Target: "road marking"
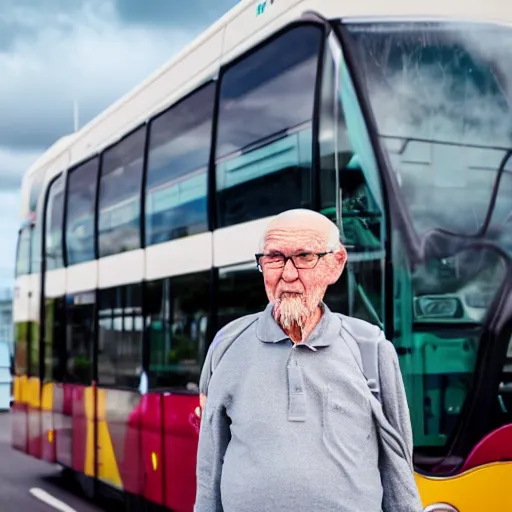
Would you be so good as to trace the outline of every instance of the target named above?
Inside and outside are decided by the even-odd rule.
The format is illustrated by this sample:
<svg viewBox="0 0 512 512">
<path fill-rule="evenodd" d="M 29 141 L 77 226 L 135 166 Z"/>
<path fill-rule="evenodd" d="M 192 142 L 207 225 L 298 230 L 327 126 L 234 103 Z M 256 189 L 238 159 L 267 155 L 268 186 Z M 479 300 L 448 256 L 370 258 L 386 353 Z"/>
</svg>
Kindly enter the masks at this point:
<svg viewBox="0 0 512 512">
<path fill-rule="evenodd" d="M 64 512 L 75 512 L 77 511 L 66 504 L 45 491 L 39 488 L 31 488 L 29 492 L 36 498 L 59 511 Z"/>
</svg>

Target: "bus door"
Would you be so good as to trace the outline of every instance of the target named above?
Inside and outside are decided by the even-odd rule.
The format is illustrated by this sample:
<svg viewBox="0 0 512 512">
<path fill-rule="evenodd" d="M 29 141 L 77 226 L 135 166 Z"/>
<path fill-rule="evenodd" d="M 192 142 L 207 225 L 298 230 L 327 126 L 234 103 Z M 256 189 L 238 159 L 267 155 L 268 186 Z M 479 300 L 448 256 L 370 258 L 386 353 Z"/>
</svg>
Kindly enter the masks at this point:
<svg viewBox="0 0 512 512">
<path fill-rule="evenodd" d="M 320 163 L 319 176 L 320 211 L 338 225 L 343 243 L 348 253 L 346 269 L 338 283 L 328 289 L 325 299 L 332 309 L 363 319 L 384 329 L 386 324 L 384 295 L 385 287 L 386 227 L 386 215 L 379 175 L 365 123 L 350 77 L 341 71 L 341 56 L 338 42 L 330 37 L 323 68 L 319 134 Z"/>
</svg>

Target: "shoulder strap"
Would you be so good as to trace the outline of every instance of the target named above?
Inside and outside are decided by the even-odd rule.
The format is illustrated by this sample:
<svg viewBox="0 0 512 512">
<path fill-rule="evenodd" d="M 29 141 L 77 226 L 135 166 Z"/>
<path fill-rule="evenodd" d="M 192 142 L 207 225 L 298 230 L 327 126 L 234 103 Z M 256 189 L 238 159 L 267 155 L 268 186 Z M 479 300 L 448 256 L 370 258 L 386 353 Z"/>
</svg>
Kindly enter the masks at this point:
<svg viewBox="0 0 512 512">
<path fill-rule="evenodd" d="M 382 332 L 379 328 L 361 320 L 351 318 L 350 321 L 343 315 L 337 313 L 341 320 L 342 327 L 341 335 L 347 344 L 367 381 L 368 385 L 373 396 L 377 400 L 370 400 L 370 404 L 374 418 L 379 428 L 381 442 L 387 447 L 404 458 L 412 469 L 414 464 L 402 437 L 394 427 L 389 423 L 382 406 L 380 390 L 379 362 L 378 358 L 379 343 L 383 338 Z M 351 323 L 358 328 L 356 334 Z"/>
<path fill-rule="evenodd" d="M 342 325 L 341 334 L 355 358 L 357 363 L 366 379 L 371 392 L 380 401 L 380 383 L 378 353 L 379 349 L 378 345 L 381 338 L 376 331 L 376 327 L 372 325 L 361 322 L 362 329 L 356 335 L 353 330 L 350 324 L 343 315 L 337 313 Z"/>
<path fill-rule="evenodd" d="M 211 344 L 204 362 L 199 385 L 200 393 L 207 395 L 207 389 L 213 373 L 215 369 L 219 364 L 223 356 L 236 339 L 251 325 L 256 321 L 261 313 L 257 313 L 239 318 L 233 321 L 228 324 L 218 332 Z"/>
</svg>

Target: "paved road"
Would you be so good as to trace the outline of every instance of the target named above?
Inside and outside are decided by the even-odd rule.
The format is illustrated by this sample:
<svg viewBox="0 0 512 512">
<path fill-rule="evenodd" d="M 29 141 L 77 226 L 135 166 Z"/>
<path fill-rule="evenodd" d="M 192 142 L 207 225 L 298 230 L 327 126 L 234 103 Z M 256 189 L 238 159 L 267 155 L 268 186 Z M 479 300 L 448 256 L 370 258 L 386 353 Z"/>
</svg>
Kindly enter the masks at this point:
<svg viewBox="0 0 512 512">
<path fill-rule="evenodd" d="M 114 511 L 117 507 L 103 503 L 93 503 L 84 498 L 77 487 L 63 478 L 56 467 L 23 454 L 12 449 L 10 445 L 10 422 L 8 413 L 0 413 L 0 512 L 54 512 L 59 509 L 57 504 L 50 506 L 33 495 L 33 493 L 40 495 L 49 500 L 53 497 L 70 508 L 60 508 L 63 512 L 97 512 L 103 510 Z"/>
</svg>

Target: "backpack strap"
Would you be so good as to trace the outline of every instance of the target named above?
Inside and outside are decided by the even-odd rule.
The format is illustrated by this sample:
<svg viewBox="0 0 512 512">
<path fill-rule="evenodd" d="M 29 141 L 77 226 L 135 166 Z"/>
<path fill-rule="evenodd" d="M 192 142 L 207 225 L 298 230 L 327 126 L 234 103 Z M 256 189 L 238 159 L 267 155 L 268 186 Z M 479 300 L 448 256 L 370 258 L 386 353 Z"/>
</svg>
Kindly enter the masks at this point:
<svg viewBox="0 0 512 512">
<path fill-rule="evenodd" d="M 203 364 L 203 368 L 200 376 L 199 389 L 201 394 L 207 395 L 208 386 L 215 369 L 219 364 L 223 356 L 236 339 L 258 319 L 261 313 L 256 313 L 239 318 L 229 323 L 220 330 L 215 337 L 210 346 L 205 360 Z"/>
<path fill-rule="evenodd" d="M 336 312 L 341 321 L 341 335 L 351 351 L 361 371 L 366 379 L 371 393 L 381 402 L 379 367 L 378 355 L 379 351 L 379 343 L 381 339 L 378 328 L 361 320 L 351 318 L 350 321 L 355 321 L 360 328 L 356 335 L 347 317 Z"/>
<path fill-rule="evenodd" d="M 374 398 L 370 402 L 372 413 L 379 430 L 381 443 L 399 456 L 405 459 L 412 470 L 413 462 L 410 454 L 401 435 L 389 422 L 384 411 L 380 391 L 379 360 L 379 344 L 384 338 L 382 331 L 376 326 L 355 318 L 349 318 L 337 313 L 340 318 L 342 326 L 340 334 L 351 351 L 368 384 L 370 390 Z"/>
</svg>

